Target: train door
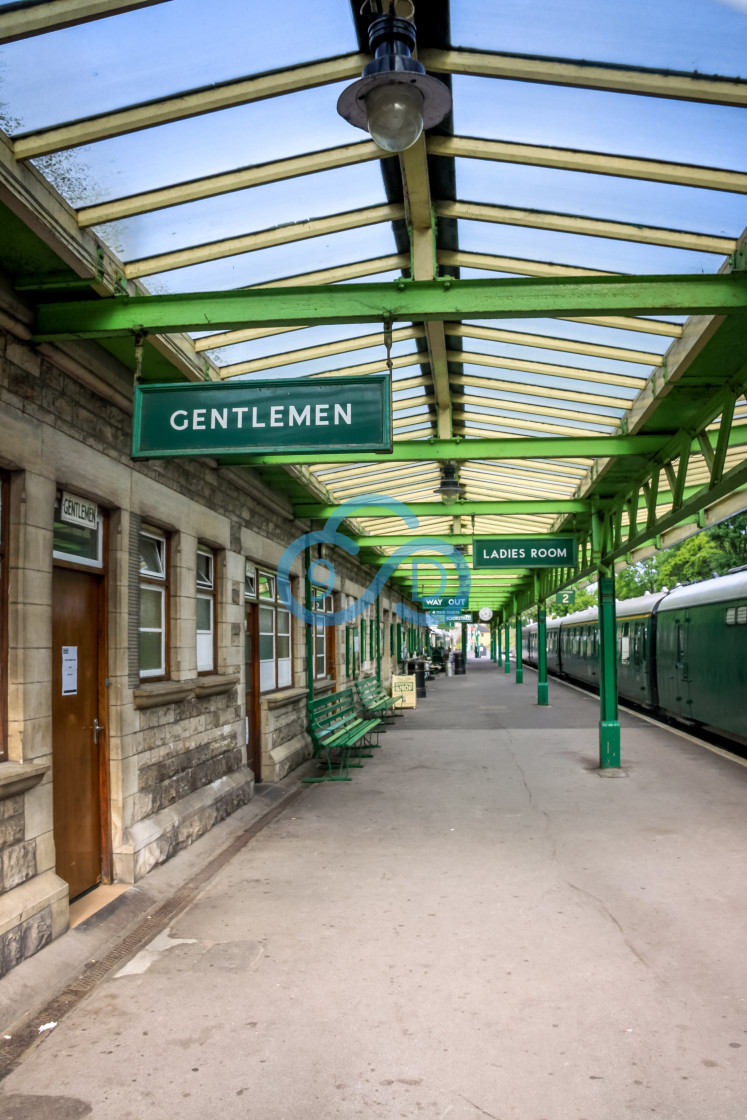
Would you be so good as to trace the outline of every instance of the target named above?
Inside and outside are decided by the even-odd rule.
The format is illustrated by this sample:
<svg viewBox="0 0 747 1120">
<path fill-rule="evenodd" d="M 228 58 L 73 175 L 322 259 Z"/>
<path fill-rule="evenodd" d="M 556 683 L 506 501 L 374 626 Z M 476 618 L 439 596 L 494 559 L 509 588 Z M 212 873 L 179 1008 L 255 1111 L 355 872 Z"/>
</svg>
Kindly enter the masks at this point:
<svg viewBox="0 0 747 1120">
<path fill-rule="evenodd" d="M 688 610 L 679 612 L 675 621 L 676 629 L 675 639 L 676 643 L 675 674 L 677 685 L 676 693 L 677 711 L 681 714 L 686 716 L 690 715 L 690 708 L 692 704 L 689 659 L 690 623 L 692 619 Z"/>
</svg>

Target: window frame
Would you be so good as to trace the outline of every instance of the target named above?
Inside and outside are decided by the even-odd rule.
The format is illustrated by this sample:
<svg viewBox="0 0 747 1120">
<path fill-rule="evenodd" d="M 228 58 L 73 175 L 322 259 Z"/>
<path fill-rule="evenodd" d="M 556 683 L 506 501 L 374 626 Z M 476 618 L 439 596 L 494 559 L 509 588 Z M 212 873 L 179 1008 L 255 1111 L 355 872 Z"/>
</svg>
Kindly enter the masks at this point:
<svg viewBox="0 0 747 1120">
<path fill-rule="evenodd" d="M 196 657 L 197 676 L 216 673 L 217 659 L 216 581 L 216 552 L 207 545 L 198 544 L 196 554 L 195 599 Z M 199 629 L 199 620 L 197 616 L 197 604 L 200 600 L 210 602 L 210 629 Z M 201 556 L 207 556 L 210 560 L 211 578 L 209 588 L 207 583 L 200 583 L 200 573 L 197 559 Z M 206 666 L 204 657 L 202 661 L 203 666 L 201 669 L 200 640 L 200 635 L 210 634 L 210 643 L 209 647 L 211 651 L 210 666 Z M 207 647 L 208 643 L 203 641 L 203 647 Z"/>
<path fill-rule="evenodd" d="M 7 677 L 9 665 L 8 656 L 9 598 L 9 523 L 10 477 L 4 472 L 0 470 L 0 762 L 8 760 L 8 681 Z"/>
<path fill-rule="evenodd" d="M 266 568 L 255 567 L 255 591 L 258 610 L 258 658 L 259 692 L 260 696 L 267 695 L 293 687 L 293 649 L 294 645 L 292 615 L 281 599 L 279 581 L 276 573 Z M 273 658 L 262 658 L 262 637 L 272 636 Z M 272 631 L 262 629 L 263 611 L 270 611 L 272 615 Z M 272 661 L 272 684 L 263 684 L 263 678 L 268 679 L 267 666 Z M 281 642 L 287 638 L 287 656 L 280 656 Z M 262 580 L 266 580 L 266 592 L 262 593 Z M 290 581 L 290 593 L 292 597 L 292 581 Z"/>
<path fill-rule="evenodd" d="M 161 589 L 161 656 L 162 668 L 157 670 L 143 670 L 139 649 L 139 674 L 141 680 L 150 681 L 168 679 L 170 674 L 170 609 L 171 603 L 170 572 L 170 535 L 147 524 L 140 527 L 139 539 L 145 537 L 163 544 L 163 574 L 161 575 L 141 567 L 139 577 L 141 608 L 137 632 L 141 635 L 144 631 L 142 624 L 142 592 L 144 588 L 151 590 Z M 144 632 L 158 632 L 147 627 Z"/>
<path fill-rule="evenodd" d="M 329 642 L 334 641 L 334 628 L 322 623 L 315 621 L 313 625 L 314 640 L 313 649 L 313 680 L 319 680 L 332 679 L 329 670 Z M 333 598 L 331 594 L 317 599 L 314 594 L 317 589 L 312 586 L 312 613 L 317 614 L 332 613 L 334 609 L 333 604 Z M 323 663 L 322 671 L 319 673 L 318 664 L 321 655 Z M 320 655 L 319 645 L 320 639 L 322 644 Z"/>
</svg>

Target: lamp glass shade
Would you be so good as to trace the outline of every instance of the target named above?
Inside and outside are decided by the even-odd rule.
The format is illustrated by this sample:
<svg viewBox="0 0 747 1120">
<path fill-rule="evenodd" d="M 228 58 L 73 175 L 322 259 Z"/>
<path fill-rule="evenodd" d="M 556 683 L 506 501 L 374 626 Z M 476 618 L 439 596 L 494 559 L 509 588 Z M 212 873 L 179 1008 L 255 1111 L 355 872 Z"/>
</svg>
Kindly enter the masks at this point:
<svg viewBox="0 0 747 1120">
<path fill-rule="evenodd" d="M 415 144 L 423 130 L 423 94 L 413 85 L 409 85 L 399 82 L 389 82 L 373 87 L 365 98 L 368 131 L 379 147 L 389 152 L 401 152 Z"/>
</svg>

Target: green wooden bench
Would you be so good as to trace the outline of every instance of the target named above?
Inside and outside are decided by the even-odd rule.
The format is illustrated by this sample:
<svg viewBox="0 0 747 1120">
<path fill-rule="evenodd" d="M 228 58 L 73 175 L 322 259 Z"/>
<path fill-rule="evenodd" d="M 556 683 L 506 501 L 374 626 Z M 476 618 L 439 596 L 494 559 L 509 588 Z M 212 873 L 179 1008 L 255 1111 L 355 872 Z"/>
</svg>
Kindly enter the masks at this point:
<svg viewBox="0 0 747 1120">
<path fill-rule="evenodd" d="M 377 715 L 383 718 L 394 718 L 404 714 L 399 706 L 402 702 L 403 697 L 392 697 L 388 695 L 379 682 L 372 678 L 356 681 L 356 687 L 363 712 L 367 715 Z"/>
<path fill-rule="evenodd" d="M 321 766 L 326 766 L 327 772 L 324 776 L 306 777 L 302 782 L 313 783 L 328 781 L 350 781 L 349 768 L 361 768 L 363 764 L 350 758 L 372 757 L 371 748 L 379 746 L 378 742 L 373 742 L 373 735 L 378 736 L 381 720 L 377 718 L 361 717 L 356 708 L 353 690 L 349 688 L 338 692 L 334 692 L 311 700 L 308 705 L 309 728 L 314 746 L 314 756 Z"/>
</svg>

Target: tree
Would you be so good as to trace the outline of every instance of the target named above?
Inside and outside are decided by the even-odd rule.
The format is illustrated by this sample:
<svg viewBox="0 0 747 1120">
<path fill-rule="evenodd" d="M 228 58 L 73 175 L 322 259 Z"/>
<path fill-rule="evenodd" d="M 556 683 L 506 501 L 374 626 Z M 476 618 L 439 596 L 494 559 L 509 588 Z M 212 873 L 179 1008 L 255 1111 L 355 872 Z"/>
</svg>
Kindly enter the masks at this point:
<svg viewBox="0 0 747 1120">
<path fill-rule="evenodd" d="M 658 567 L 658 579 L 659 589 L 671 588 L 679 584 L 695 582 L 711 578 L 717 572 L 725 572 L 727 567 L 724 554 L 717 544 L 708 538 L 707 534 L 703 532 L 665 551 L 660 557 Z"/>
<path fill-rule="evenodd" d="M 659 554 L 623 568 L 616 575 L 616 595 L 618 599 L 624 600 L 644 595 L 648 592 L 655 592 L 659 586 Z"/>
<path fill-rule="evenodd" d="M 718 545 L 724 556 L 725 570 L 747 564 L 747 513 L 743 513 L 708 530 L 706 534 L 711 541 Z M 719 574 L 725 574 L 724 570 Z"/>
</svg>

